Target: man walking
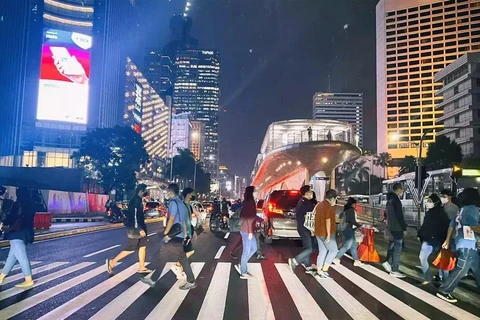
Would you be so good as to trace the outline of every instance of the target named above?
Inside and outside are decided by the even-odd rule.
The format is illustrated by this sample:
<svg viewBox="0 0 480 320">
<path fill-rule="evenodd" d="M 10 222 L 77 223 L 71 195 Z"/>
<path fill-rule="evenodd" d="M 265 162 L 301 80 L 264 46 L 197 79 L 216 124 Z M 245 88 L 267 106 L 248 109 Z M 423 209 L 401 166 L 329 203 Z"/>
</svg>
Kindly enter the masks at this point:
<svg viewBox="0 0 480 320">
<path fill-rule="evenodd" d="M 401 201 L 399 197 L 403 192 L 402 184 L 396 182 L 393 186 L 393 190 L 387 194 L 387 202 L 386 206 L 387 220 L 387 226 L 386 233 L 390 239 L 390 241 L 387 253 L 387 260 L 382 265 L 385 270 L 392 276 L 399 278 L 403 278 L 406 276 L 399 272 L 400 259 L 403 248 L 403 241 L 406 230 L 406 224 L 404 218 L 403 210 Z"/>
<path fill-rule="evenodd" d="M 169 201 L 168 205 L 169 219 L 163 233 L 163 245 L 168 245 L 178 258 L 177 260 L 180 264 L 186 276 L 186 282 L 180 286 L 180 290 L 188 290 L 196 287 L 195 277 L 183 246 L 188 247 L 191 240 L 191 224 L 188 210 L 185 204 L 179 199 L 179 186 L 176 184 L 170 184 L 167 188 L 167 192 L 166 196 Z M 160 267 L 161 263 L 161 258 L 158 254 L 155 269 L 155 270 L 150 277 L 142 278 L 141 281 L 153 287 L 155 286 L 161 275 L 161 271 Z"/>
<path fill-rule="evenodd" d="M 327 279 L 330 278 L 328 271 L 338 252 L 338 249 L 336 241 L 336 217 L 334 208 L 333 208 L 336 203 L 337 194 L 335 190 L 331 189 L 326 192 L 324 200 L 315 207 L 315 226 L 314 233 L 317 238 L 319 253 L 317 259 L 317 276 L 323 279 Z"/>
</svg>

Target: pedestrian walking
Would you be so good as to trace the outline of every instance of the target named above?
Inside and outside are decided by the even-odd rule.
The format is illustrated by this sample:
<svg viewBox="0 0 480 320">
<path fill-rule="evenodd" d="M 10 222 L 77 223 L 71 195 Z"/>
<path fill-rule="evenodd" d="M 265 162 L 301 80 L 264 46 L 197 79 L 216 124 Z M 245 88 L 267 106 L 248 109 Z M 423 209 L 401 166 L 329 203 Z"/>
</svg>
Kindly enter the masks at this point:
<svg viewBox="0 0 480 320">
<path fill-rule="evenodd" d="M 336 203 L 337 195 L 336 190 L 331 189 L 326 192 L 324 200 L 315 207 L 315 222 L 314 233 L 317 239 L 319 251 L 317 258 L 317 276 L 323 279 L 330 278 L 329 271 L 330 266 L 338 253 L 338 249 L 336 241 L 336 216 L 334 207 Z"/>
<path fill-rule="evenodd" d="M 240 279 L 249 279 L 253 278 L 251 274 L 248 271 L 247 265 L 250 258 L 253 256 L 257 249 L 257 242 L 254 236 L 255 230 L 255 224 L 257 219 L 256 212 L 256 206 L 253 194 L 255 189 L 253 186 L 248 186 L 245 190 L 244 197 L 240 217 L 240 232 L 242 239 L 243 251 L 240 265 L 235 265 L 235 268 L 240 275 Z"/>
<path fill-rule="evenodd" d="M 349 197 L 345 205 L 344 204 L 343 212 L 339 215 L 344 221 L 340 224 L 340 228 L 343 233 L 344 240 L 342 248 L 341 247 L 335 259 L 333 262 L 338 265 L 340 265 L 340 260 L 343 255 L 349 250 L 354 261 L 353 266 L 361 266 L 362 262 L 359 260 L 358 251 L 358 246 L 355 235 L 355 230 L 361 226 L 356 219 L 356 212 L 354 206 L 357 202 L 353 197 Z"/>
<path fill-rule="evenodd" d="M 480 233 L 479 216 L 480 196 L 477 189 L 471 188 L 466 188 L 459 197 L 461 201 L 461 209 L 455 220 L 451 220 L 446 239 L 442 246 L 443 248 L 448 249 L 450 246 L 450 241 L 454 236 L 457 256 L 457 264 L 447 279 L 440 287 L 436 296 L 452 304 L 458 301 L 451 295 L 460 282 L 468 273 L 471 270 L 475 276 L 478 288 L 480 288 L 480 276 L 479 255 L 477 249 L 478 233 Z"/>
<path fill-rule="evenodd" d="M 128 204 L 127 219 L 125 225 L 127 229 L 127 243 L 123 251 L 122 251 L 112 260 L 106 258 L 106 269 L 109 274 L 113 274 L 113 270 L 116 264 L 131 254 L 136 250 L 138 250 L 139 265 L 138 273 L 143 274 L 151 273 L 151 270 L 145 267 L 147 239 L 147 228 L 144 219 L 144 214 L 142 198 L 147 195 L 147 186 L 144 184 L 139 184 L 135 190 L 135 194 Z"/>
<path fill-rule="evenodd" d="M 196 288 L 196 284 L 195 277 L 192 270 L 191 265 L 187 257 L 185 250 L 188 250 L 191 240 L 191 225 L 188 208 L 185 204 L 179 197 L 179 186 L 176 184 L 170 184 L 167 188 L 166 198 L 168 199 L 168 204 L 169 218 L 163 233 L 163 242 L 161 246 L 168 246 L 171 251 L 173 251 L 185 274 L 187 281 L 180 286 L 180 290 L 188 290 Z M 161 275 L 161 257 L 158 253 L 155 263 L 155 270 L 151 273 L 150 277 L 146 277 L 139 280 L 154 288 Z"/>
<path fill-rule="evenodd" d="M 303 265 L 306 271 L 304 272 L 314 275 L 316 274 L 316 270 L 312 266 L 311 255 L 313 251 L 313 241 L 312 232 L 304 227 L 305 221 L 305 216 L 308 212 L 312 212 L 315 206 L 313 199 L 314 194 L 309 185 L 304 185 L 300 190 L 302 197 L 297 204 L 296 209 L 297 230 L 301 238 L 302 242 L 303 250 L 298 255 L 293 258 L 289 258 L 288 262 L 293 272 L 299 264 Z"/>
<path fill-rule="evenodd" d="M 10 241 L 10 248 L 6 262 L 0 276 L 0 286 L 4 281 L 18 260 L 24 277 L 24 282 L 16 285 L 17 288 L 28 289 L 32 288 L 34 284 L 32 277 L 31 264 L 26 251 L 26 245 L 34 242 L 34 218 L 35 212 L 30 192 L 27 188 L 21 187 L 16 189 L 16 200 L 11 209 L 7 212 L 1 228 L 4 233 L 4 239 Z"/>
<path fill-rule="evenodd" d="M 438 253 L 447 236 L 450 220 L 442 205 L 442 202 L 437 194 L 431 194 L 427 199 L 426 205 L 428 210 L 425 215 L 423 223 L 418 233 L 418 237 L 422 245 L 421 246 L 419 257 L 424 277 L 423 285 L 431 283 L 432 279 L 429 269 L 428 257 L 433 253 Z M 441 279 L 444 281 L 448 278 L 448 271 L 443 270 L 439 270 Z"/>
<path fill-rule="evenodd" d="M 441 191 L 441 201 L 443 205 L 444 209 L 444 210 L 447 214 L 450 220 L 454 220 L 457 216 L 459 211 L 459 207 L 455 204 L 452 202 L 453 196 L 453 194 L 451 190 L 446 189 Z"/>
<path fill-rule="evenodd" d="M 399 197 L 403 192 L 403 186 L 399 183 L 395 183 L 393 186 L 393 190 L 387 194 L 387 203 L 386 207 L 387 223 L 387 227 L 385 231 L 389 238 L 389 244 L 386 261 L 382 265 L 385 270 L 392 276 L 399 278 L 403 278 L 406 276 L 399 272 L 399 268 L 401 256 L 403 249 L 403 241 L 406 230 L 406 225 L 404 217 L 402 204 Z"/>
</svg>

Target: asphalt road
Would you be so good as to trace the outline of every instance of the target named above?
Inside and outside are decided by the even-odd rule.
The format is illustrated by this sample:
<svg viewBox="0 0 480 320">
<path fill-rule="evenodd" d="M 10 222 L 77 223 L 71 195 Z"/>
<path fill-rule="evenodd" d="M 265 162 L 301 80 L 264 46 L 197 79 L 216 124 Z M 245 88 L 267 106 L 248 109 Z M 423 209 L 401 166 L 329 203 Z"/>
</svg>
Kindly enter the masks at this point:
<svg viewBox="0 0 480 320">
<path fill-rule="evenodd" d="M 301 250 L 299 242 L 287 240 L 264 246 L 265 260 L 261 262 L 252 257 L 249 268 L 256 278 L 252 280 L 241 280 L 233 267 L 238 261 L 231 258 L 229 253 L 239 240 L 239 235 L 215 235 L 205 230 L 194 243 L 196 252 L 192 259 L 193 268 L 197 276 L 197 288 L 187 292 L 178 289 L 179 284 L 172 272 L 166 272 L 156 288 L 152 289 L 140 282 L 136 254 L 131 255 L 115 268 L 116 276 L 109 276 L 104 269 L 105 259 L 111 258 L 121 251 L 126 240 L 125 229 L 116 229 L 38 242 L 28 247 L 36 284 L 33 289 L 26 291 L 15 289 L 14 285 L 22 280 L 20 270 L 14 270 L 1 288 L 0 295 L 0 319 L 131 319 L 229 319 L 283 319 L 287 320 L 306 319 L 412 319 L 480 319 L 480 309 L 465 300 L 452 305 L 433 296 L 434 289 L 419 287 L 419 282 L 414 275 L 404 280 L 393 279 L 375 265 L 356 268 L 348 258 L 342 259 L 342 266 L 333 266 L 331 273 L 333 280 L 319 280 L 304 273 L 300 266 L 293 274 L 285 262 Z M 175 260 L 168 245 L 160 246 L 160 241 L 156 233 L 163 230 L 162 223 L 148 224 L 149 243 L 146 261 L 151 261 L 159 252 L 163 262 L 160 267 L 167 271 Z M 0 250 L 0 261 L 5 261 L 9 248 Z M 479 301 L 474 288 L 467 287 L 469 295 Z"/>
</svg>

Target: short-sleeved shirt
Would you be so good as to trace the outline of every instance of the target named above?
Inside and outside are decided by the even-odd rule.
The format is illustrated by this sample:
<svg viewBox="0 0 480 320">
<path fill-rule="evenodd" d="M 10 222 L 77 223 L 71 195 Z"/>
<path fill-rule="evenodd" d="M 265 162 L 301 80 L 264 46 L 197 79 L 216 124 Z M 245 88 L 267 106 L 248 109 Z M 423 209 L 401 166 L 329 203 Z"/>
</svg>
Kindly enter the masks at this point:
<svg viewBox="0 0 480 320">
<path fill-rule="evenodd" d="M 477 236 L 474 232 L 474 240 L 465 239 L 464 236 L 463 227 L 467 226 L 468 227 L 479 226 L 479 209 L 473 205 L 469 205 L 463 207 L 460 212 L 454 220 L 451 220 L 450 226 L 456 230 L 456 234 L 455 241 L 457 249 L 477 249 Z"/>
<path fill-rule="evenodd" d="M 183 224 L 186 223 L 187 225 L 187 231 L 189 231 L 190 225 L 190 221 L 188 209 L 181 199 L 177 196 L 169 200 L 168 207 L 168 209 L 170 217 L 174 217 L 175 219 L 174 224 L 179 223 L 182 227 L 182 232 L 175 237 L 181 238 L 185 238 L 185 235 L 183 231 Z"/>
<path fill-rule="evenodd" d="M 459 207 L 453 203 L 451 202 L 444 204 L 444 209 L 448 216 L 450 220 L 450 221 L 455 220 L 459 212 Z"/>
<path fill-rule="evenodd" d="M 330 237 L 335 236 L 336 232 L 336 216 L 335 211 L 331 204 L 328 201 L 324 200 L 315 207 L 315 235 L 321 237 L 327 237 L 326 221 L 330 218 Z"/>
</svg>

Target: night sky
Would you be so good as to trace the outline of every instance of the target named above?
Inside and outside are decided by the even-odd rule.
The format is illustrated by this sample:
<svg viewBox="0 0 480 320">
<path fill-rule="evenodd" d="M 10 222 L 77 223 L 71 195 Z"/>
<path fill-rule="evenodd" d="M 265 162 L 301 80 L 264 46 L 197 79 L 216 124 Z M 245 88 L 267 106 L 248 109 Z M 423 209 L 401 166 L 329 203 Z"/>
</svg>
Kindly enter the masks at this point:
<svg viewBox="0 0 480 320">
<path fill-rule="evenodd" d="M 193 19 L 192 35 L 198 39 L 201 47 L 219 49 L 221 57 L 221 86 L 220 141 L 220 164 L 227 165 L 232 173 L 249 176 L 269 124 L 274 121 L 312 117 L 312 97 L 316 91 L 328 91 L 328 75 L 331 75 L 331 92 L 364 92 L 364 147 L 372 150 L 376 149 L 375 84 L 375 6 L 378 0 L 191 0 L 192 4 L 190 14 Z M 169 10 L 157 11 L 162 0 L 141 2 L 137 0 L 141 25 L 158 31 L 143 33 L 142 44 L 151 43 L 154 34 L 156 45 L 162 46 L 166 40 L 168 23 L 163 19 L 181 6 L 181 1 L 172 0 Z"/>
</svg>

